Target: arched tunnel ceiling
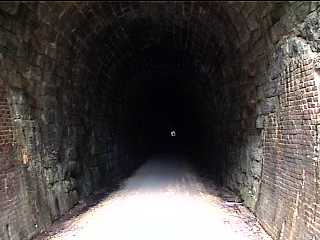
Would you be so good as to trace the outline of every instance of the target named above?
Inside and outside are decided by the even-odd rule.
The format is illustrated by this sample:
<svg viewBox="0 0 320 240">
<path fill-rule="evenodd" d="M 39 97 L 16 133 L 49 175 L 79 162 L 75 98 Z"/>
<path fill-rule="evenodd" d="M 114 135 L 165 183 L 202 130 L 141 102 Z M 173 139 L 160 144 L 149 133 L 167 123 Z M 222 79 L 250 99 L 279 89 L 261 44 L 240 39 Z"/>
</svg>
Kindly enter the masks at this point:
<svg viewBox="0 0 320 240">
<path fill-rule="evenodd" d="M 183 51 L 191 55 L 196 62 L 208 71 L 212 68 L 212 61 L 215 57 L 230 56 L 236 54 L 236 48 L 235 43 L 239 42 L 235 29 L 232 29 L 232 24 L 223 24 L 225 14 L 220 17 L 219 11 L 219 7 L 213 7 L 208 10 L 204 7 L 199 6 L 199 9 L 192 11 L 199 11 L 199 14 L 192 15 L 190 11 L 177 5 L 173 5 L 173 9 L 162 4 L 154 3 L 152 4 L 139 6 L 127 7 L 124 11 L 120 5 L 102 5 L 96 6 L 90 11 L 84 11 L 86 22 L 80 24 L 81 28 L 74 29 L 73 41 L 77 42 L 80 39 L 85 39 L 84 46 L 89 46 L 89 51 L 95 59 L 99 55 L 101 64 L 106 65 L 115 64 L 120 67 L 121 71 L 126 67 L 130 69 L 135 68 L 141 68 L 141 65 L 147 68 L 163 64 L 169 64 L 167 60 L 170 56 L 164 62 L 160 62 L 148 54 L 148 48 L 153 48 L 160 45 L 162 50 L 172 54 L 171 58 L 176 58 L 174 51 Z M 94 21 L 94 19 L 102 19 L 106 13 L 107 16 L 114 16 L 113 19 L 107 20 L 107 24 L 101 26 L 101 22 Z M 179 54 L 180 58 L 170 62 L 171 66 L 175 62 L 176 65 L 182 64 L 186 60 Z M 105 53 L 111 53 L 107 57 Z M 140 62 L 136 60 L 140 58 Z M 213 24 L 206 24 L 209 22 Z"/>
<path fill-rule="evenodd" d="M 148 72 L 171 72 L 178 69 L 187 69 L 203 73 L 211 80 L 223 81 L 227 79 L 230 82 L 234 80 L 239 84 L 242 72 L 252 61 L 248 55 L 256 50 L 258 44 L 259 51 L 266 52 L 270 49 L 276 40 L 270 36 L 270 27 L 276 24 L 288 12 L 292 19 L 285 24 L 281 23 L 282 30 L 281 34 L 288 34 L 286 26 L 292 31 L 288 26 L 295 22 L 296 16 L 291 11 L 291 3 L 285 2 L 264 2 L 260 3 L 232 2 L 158 2 L 120 2 L 72 2 L 66 3 L 56 2 L 52 4 L 48 2 L 25 4 L 24 7 L 34 10 L 38 14 L 26 15 L 25 21 L 30 23 L 31 32 L 35 35 L 33 45 L 41 44 L 54 47 L 57 61 L 73 61 L 76 70 L 85 84 L 93 85 L 94 91 L 100 92 L 110 88 L 113 95 L 124 96 L 120 89 L 124 82 L 135 78 L 135 75 Z M 44 47 L 50 53 L 51 49 Z M 40 21 L 45 24 L 36 24 Z"/>
<path fill-rule="evenodd" d="M 246 55 L 255 51 L 255 43 L 265 44 L 260 50 L 267 52 L 273 45 L 269 30 L 277 21 L 291 9 L 288 2 L 265 2 L 261 3 L 229 2 L 220 3 L 216 2 L 178 2 L 174 3 L 164 2 L 137 2 L 106 3 L 92 2 L 74 2 L 67 4 L 57 3 L 53 5 L 49 3 L 41 3 L 39 9 L 39 18 L 49 23 L 56 22 L 55 28 L 59 35 L 57 41 L 67 41 L 74 52 L 74 60 L 83 66 L 81 74 L 85 82 L 87 77 L 83 70 L 90 71 L 95 78 L 91 78 L 90 83 L 97 92 L 103 92 L 109 88 L 109 96 L 121 101 L 127 97 L 124 92 L 125 84 L 128 89 L 144 85 L 137 82 L 129 81 L 137 75 L 150 72 L 154 75 L 160 72 L 173 72 L 180 68 L 202 73 L 212 80 L 221 82 L 215 85 L 229 84 L 234 81 L 239 84 L 244 65 L 252 61 Z M 204 91 L 194 91 L 203 102 Z M 240 95 L 239 90 L 231 90 L 237 92 L 232 95 Z M 288 33 L 284 29 L 281 34 Z M 142 88 L 136 90 L 141 92 Z"/>
<path fill-rule="evenodd" d="M 124 67 L 134 68 L 137 64 L 148 65 L 149 58 L 146 56 L 143 63 L 132 60 L 141 54 L 145 56 L 144 51 L 151 46 L 165 46 L 169 49 L 176 49 L 183 50 L 192 55 L 194 60 L 201 70 L 208 73 L 213 70 L 212 59 L 217 57 L 221 60 L 228 57 L 233 61 L 240 61 L 240 54 L 247 52 L 249 48 L 249 38 L 251 47 L 279 17 L 279 9 L 283 12 L 287 3 L 273 3 L 269 2 L 257 3 L 233 2 L 222 3 L 216 2 L 178 2 L 174 3 L 160 2 L 139 3 L 133 2 L 110 3 L 88 2 L 71 2 L 67 4 L 63 3 L 50 4 L 46 3 L 40 3 L 40 17 L 43 21 L 56 22 L 56 31 L 61 32 L 62 41 L 68 40 L 71 46 L 78 48 L 78 53 L 89 60 L 91 55 L 95 59 L 94 64 L 98 71 L 107 65 L 110 72 L 115 67 L 123 71 Z M 267 14 L 270 10 L 273 14 Z"/>
</svg>

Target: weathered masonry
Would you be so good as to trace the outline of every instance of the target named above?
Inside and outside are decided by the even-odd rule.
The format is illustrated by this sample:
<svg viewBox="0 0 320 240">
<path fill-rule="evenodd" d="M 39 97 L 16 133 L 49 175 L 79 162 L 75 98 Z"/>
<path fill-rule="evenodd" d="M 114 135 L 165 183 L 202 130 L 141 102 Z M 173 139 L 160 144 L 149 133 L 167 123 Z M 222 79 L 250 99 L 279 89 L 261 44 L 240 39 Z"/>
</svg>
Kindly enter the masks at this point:
<svg viewBox="0 0 320 240">
<path fill-rule="evenodd" d="M 320 164 L 319 160 L 320 140 L 320 4 L 316 2 L 130 2 L 104 2 L 2 2 L 0 9 L 0 240 L 29 239 L 47 227 L 76 204 L 79 200 L 111 182 L 116 176 L 128 174 L 144 160 L 146 156 L 155 152 L 173 150 L 163 143 L 170 141 L 162 134 L 174 128 L 177 132 L 177 142 L 170 144 L 180 150 L 187 149 L 197 161 L 193 164 L 204 166 L 217 181 L 229 187 L 240 195 L 246 204 L 256 215 L 266 230 L 274 239 L 303 240 L 320 239 Z"/>
</svg>

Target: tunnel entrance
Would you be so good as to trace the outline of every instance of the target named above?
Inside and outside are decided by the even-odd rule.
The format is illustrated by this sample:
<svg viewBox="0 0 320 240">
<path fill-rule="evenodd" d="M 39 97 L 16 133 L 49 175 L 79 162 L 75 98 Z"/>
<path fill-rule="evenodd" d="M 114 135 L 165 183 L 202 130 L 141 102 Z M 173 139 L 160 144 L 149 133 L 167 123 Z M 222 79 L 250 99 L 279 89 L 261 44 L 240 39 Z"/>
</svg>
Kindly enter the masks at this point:
<svg viewBox="0 0 320 240">
<path fill-rule="evenodd" d="M 30 239 L 96 191 L 117 186 L 155 156 L 179 156 L 211 181 L 213 185 L 232 190 L 255 215 L 269 234 L 275 239 L 313 239 L 319 236 L 319 117 L 319 3 L 313 2 L 143 2 L 72 2 L 68 3 L 60 2 L 8 2 L 0 4 L 0 208 L 0 238 L 13 240 Z M 171 162 L 170 157 L 159 160 Z"/>
</svg>

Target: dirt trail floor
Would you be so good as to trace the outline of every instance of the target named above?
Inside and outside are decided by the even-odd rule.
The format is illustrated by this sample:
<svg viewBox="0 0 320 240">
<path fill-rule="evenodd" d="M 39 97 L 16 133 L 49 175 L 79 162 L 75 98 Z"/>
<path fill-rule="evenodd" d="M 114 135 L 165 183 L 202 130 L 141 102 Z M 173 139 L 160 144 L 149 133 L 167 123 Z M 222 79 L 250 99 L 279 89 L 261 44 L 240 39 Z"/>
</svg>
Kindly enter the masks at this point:
<svg viewBox="0 0 320 240">
<path fill-rule="evenodd" d="M 99 239 L 122 240 L 192 240 L 196 239 L 203 240 L 215 239 L 234 240 L 272 240 L 261 227 L 252 213 L 240 203 L 236 201 L 236 197 L 226 189 L 218 187 L 208 180 L 200 176 L 182 159 L 178 157 L 159 156 L 151 159 L 139 168 L 133 175 L 123 182 L 119 190 L 105 196 L 101 194 L 95 199 L 88 199 L 82 202 L 61 219 L 53 224 L 47 231 L 35 238 L 37 240 L 89 240 Z"/>
</svg>

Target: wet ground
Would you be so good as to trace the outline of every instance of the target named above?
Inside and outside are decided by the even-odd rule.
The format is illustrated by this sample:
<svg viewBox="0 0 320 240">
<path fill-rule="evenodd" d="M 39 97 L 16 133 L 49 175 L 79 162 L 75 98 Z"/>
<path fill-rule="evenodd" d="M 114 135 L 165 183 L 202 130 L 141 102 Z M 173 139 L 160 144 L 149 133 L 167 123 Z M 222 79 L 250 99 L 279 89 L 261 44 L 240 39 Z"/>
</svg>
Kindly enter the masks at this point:
<svg viewBox="0 0 320 240">
<path fill-rule="evenodd" d="M 162 155 L 152 158 L 138 169 L 133 175 L 122 184 L 119 190 L 106 196 L 102 193 L 96 198 L 82 202 L 68 214 L 58 221 L 46 232 L 37 237 L 36 240 L 83 240 L 88 239 L 133 240 L 180 240 L 197 239 L 202 240 L 213 239 L 236 240 L 252 239 L 271 240 L 258 223 L 256 219 L 237 199 L 228 189 L 219 188 L 204 178 L 197 175 L 189 165 L 180 157 L 171 157 Z"/>
</svg>

